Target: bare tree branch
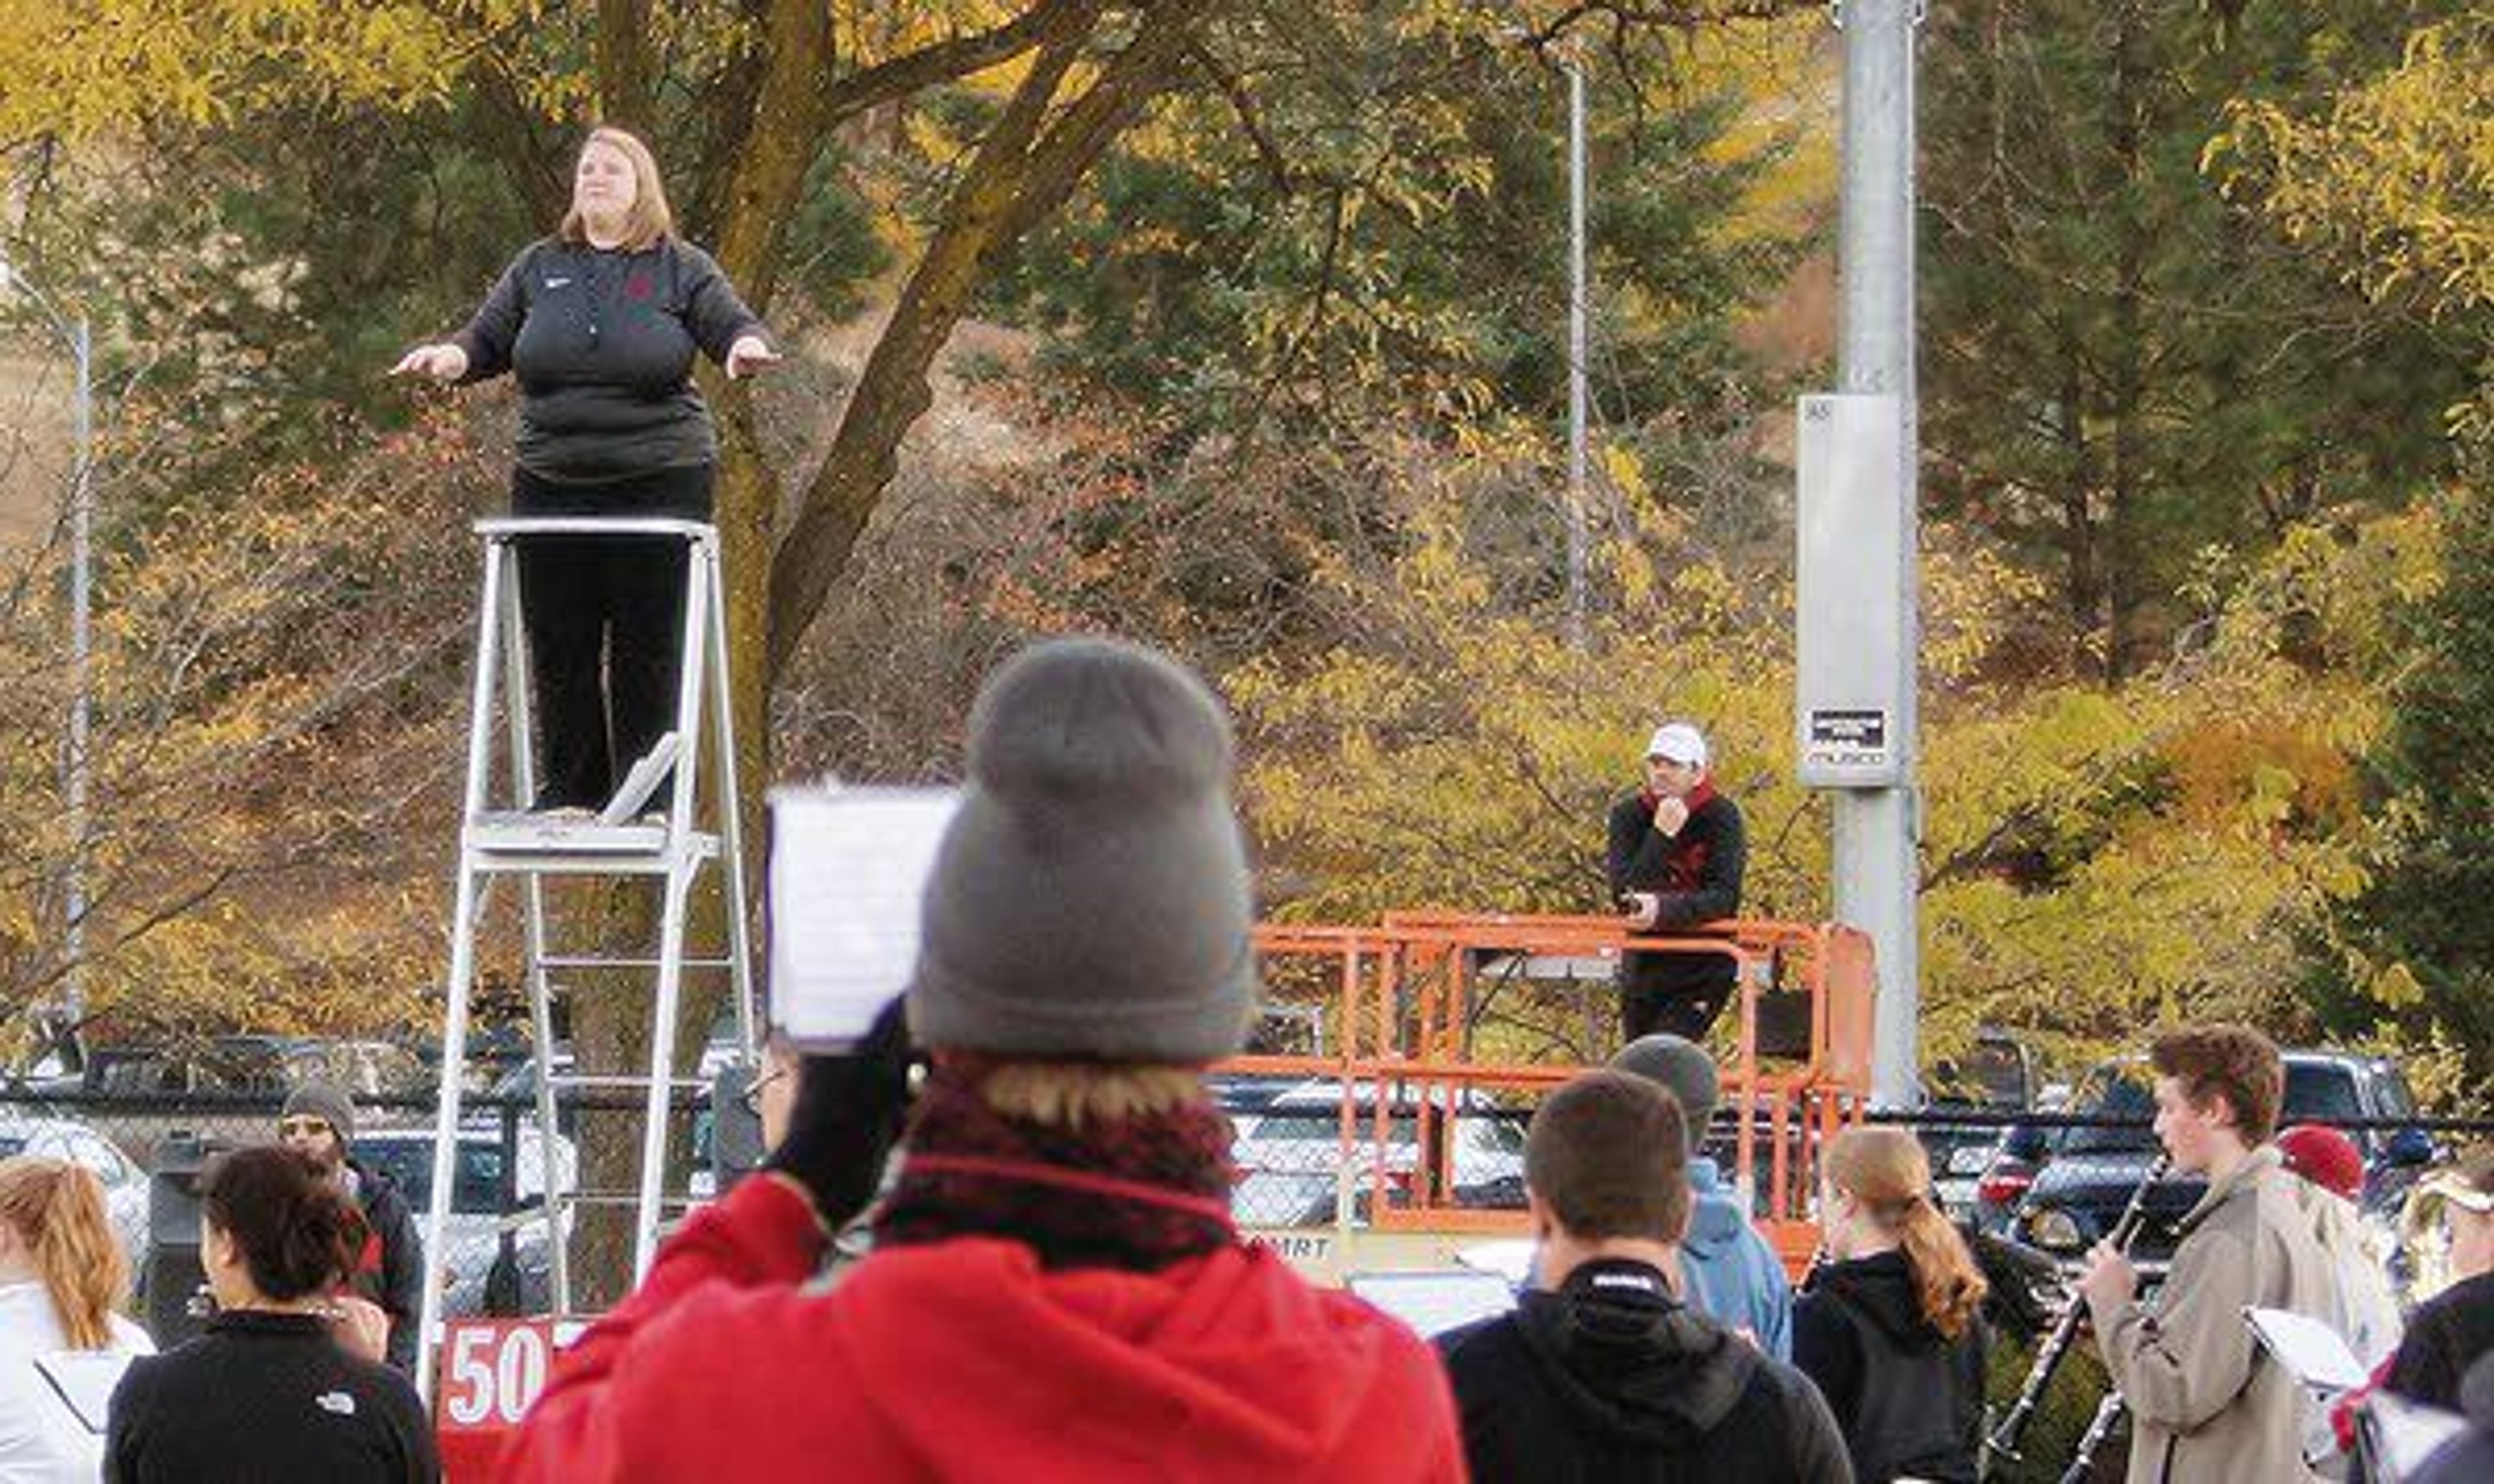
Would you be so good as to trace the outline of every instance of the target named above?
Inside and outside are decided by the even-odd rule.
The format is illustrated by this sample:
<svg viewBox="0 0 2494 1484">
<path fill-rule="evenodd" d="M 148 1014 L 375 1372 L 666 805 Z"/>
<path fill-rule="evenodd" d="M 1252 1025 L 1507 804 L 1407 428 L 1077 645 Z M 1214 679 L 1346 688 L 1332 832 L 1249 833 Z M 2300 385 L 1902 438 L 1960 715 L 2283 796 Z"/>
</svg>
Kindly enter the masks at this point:
<svg viewBox="0 0 2494 1484">
<path fill-rule="evenodd" d="M 837 80 L 825 93 L 828 119 L 836 124 L 879 106 L 907 97 L 935 84 L 973 75 L 1031 50 L 1061 28 L 1072 12 L 1096 8 L 1081 0 L 1044 0 L 1011 21 L 989 30 L 938 43 L 861 70 Z"/>
</svg>

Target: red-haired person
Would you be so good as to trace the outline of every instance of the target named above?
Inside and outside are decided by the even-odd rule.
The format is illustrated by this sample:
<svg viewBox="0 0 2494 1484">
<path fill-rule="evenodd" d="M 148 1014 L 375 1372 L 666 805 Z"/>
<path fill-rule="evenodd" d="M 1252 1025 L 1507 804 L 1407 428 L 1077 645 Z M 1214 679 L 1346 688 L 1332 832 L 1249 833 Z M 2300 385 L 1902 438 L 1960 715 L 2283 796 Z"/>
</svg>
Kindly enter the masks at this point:
<svg viewBox="0 0 2494 1484">
<path fill-rule="evenodd" d="M 464 384 L 513 372 L 522 397 L 510 506 L 515 515 L 711 519 L 718 443 L 710 412 L 689 376 L 697 354 L 709 356 L 733 379 L 780 359 L 716 262 L 678 235 L 653 151 L 629 132 L 603 126 L 590 132 L 575 160 L 571 204 L 554 235 L 532 244 L 512 261 L 467 325 L 448 340 L 410 349 L 391 372 Z M 541 740 L 537 809 L 598 811 L 634 763 L 673 727 L 685 576 L 682 543 L 670 538 L 566 536 L 530 540 L 520 549 L 521 595 Z"/>
<path fill-rule="evenodd" d="M 2131 1262 L 2107 1243 L 2097 1244 L 2079 1282 L 2113 1380 L 2134 1419 L 2128 1480 L 2229 1484 L 2286 1484 L 2318 1478 L 2304 1457 L 2309 1400 L 2294 1376 L 2261 1356 L 2242 1311 L 2248 1306 L 2287 1310 L 2327 1321 L 2337 1304 L 2334 1279 L 2302 1207 L 2298 1185 L 2271 1140 L 2283 1093 L 2284 1068 L 2274 1044 L 2249 1027 L 2219 1025 L 2179 1030 L 2158 1037 L 2151 1049 L 2158 1136 L 2178 1172 L 2205 1176 L 2206 1192 L 2178 1224 L 2181 1236 L 2161 1287 L 2144 1302 Z"/>
<path fill-rule="evenodd" d="M 1933 1204 L 1928 1157 L 1910 1132 L 1894 1128 L 1855 1128 L 1840 1136 L 1824 1152 L 1819 1212 L 1829 1261 L 1814 1270 L 1794 1313 L 1794 1364 L 1816 1382 L 1836 1415 L 1860 1484 L 1909 1478 L 1968 1484 L 1977 1478 L 1988 1343 L 1979 1314 L 1988 1287 L 1959 1230 Z"/>
<path fill-rule="evenodd" d="M 108 1219 L 103 1188 L 92 1172 L 66 1161 L 30 1157 L 0 1159 L 0 1480 L 8 1484 L 88 1484 L 98 1477 L 104 1444 L 99 1418 L 85 1420 L 40 1368 L 53 1357 L 74 1352 L 126 1356 L 153 1353 L 149 1336 L 116 1310 L 128 1289 L 130 1270 Z"/>
</svg>

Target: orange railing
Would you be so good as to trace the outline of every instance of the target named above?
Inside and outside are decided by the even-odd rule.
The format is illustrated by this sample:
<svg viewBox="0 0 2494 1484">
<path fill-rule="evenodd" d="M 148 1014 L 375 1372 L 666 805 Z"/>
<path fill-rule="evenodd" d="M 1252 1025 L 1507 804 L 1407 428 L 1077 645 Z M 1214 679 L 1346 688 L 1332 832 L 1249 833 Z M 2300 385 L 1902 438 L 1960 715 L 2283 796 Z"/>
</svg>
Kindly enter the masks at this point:
<svg viewBox="0 0 2494 1484">
<path fill-rule="evenodd" d="M 1713 924 L 1687 936 L 1629 935 L 1611 918 L 1415 912 L 1390 914 L 1373 928 L 1267 924 L 1257 935 L 1270 991 L 1317 969 L 1323 991 L 1302 988 L 1294 998 L 1314 1015 L 1330 1004 L 1331 1019 L 1317 1049 L 1304 1054 L 1241 1056 L 1224 1064 L 1225 1071 L 1339 1080 L 1338 1219 L 1348 1223 L 1358 1183 L 1366 1183 L 1371 1223 L 1378 1227 L 1492 1231 L 1520 1227 L 1520 1211 L 1476 1209 L 1455 1203 L 1451 1138 L 1457 1111 L 1487 1096 L 1543 1093 L 1583 1070 L 1572 1055 L 1504 1055 L 1479 1044 L 1482 1014 L 1505 984 L 1482 984 L 1485 966 L 1530 982 L 1535 964 L 1557 965 L 1570 978 L 1602 977 L 1630 949 L 1727 955 L 1737 964 L 1738 1013 L 1721 1064 L 1722 1106 L 1736 1116 L 1735 1156 L 1727 1176 L 1751 1195 L 1760 1222 L 1790 1264 L 1806 1261 L 1817 1234 L 1806 1215 L 1818 1146 L 1843 1125 L 1859 1120 L 1870 1084 L 1873 964 L 1868 936 L 1842 925 L 1745 920 Z M 1389 1199 L 1387 1145 L 1397 1104 L 1418 1121 L 1422 1156 L 1409 1189 Z M 1772 1002 L 1796 1023 L 1805 1007 L 1773 996 L 1806 996 L 1807 1036 L 1781 1046 L 1761 1045 L 1761 1001 Z M 1608 1052 L 1616 1034 L 1605 984 L 1594 991 L 1602 1015 L 1596 1055 Z"/>
</svg>

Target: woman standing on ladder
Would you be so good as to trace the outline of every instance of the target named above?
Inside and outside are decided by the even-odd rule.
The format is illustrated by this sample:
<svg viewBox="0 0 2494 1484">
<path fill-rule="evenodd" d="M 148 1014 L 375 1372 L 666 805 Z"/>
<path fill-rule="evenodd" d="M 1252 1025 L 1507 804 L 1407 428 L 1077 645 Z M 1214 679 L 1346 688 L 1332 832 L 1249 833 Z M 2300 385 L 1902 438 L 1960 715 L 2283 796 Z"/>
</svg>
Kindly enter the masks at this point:
<svg viewBox="0 0 2494 1484">
<path fill-rule="evenodd" d="M 513 371 L 523 393 L 510 505 L 517 516 L 661 517 L 710 521 L 718 445 L 708 409 L 689 377 L 697 349 L 737 379 L 778 361 L 760 324 L 709 255 L 678 237 L 654 159 L 643 141 L 619 128 L 593 129 L 576 159 L 571 205 L 555 235 L 532 244 L 510 264 L 468 324 L 449 340 L 411 348 L 390 373 L 464 384 Z M 540 739 L 536 810 L 601 811 L 624 773 L 666 734 L 674 714 L 685 582 L 684 544 L 668 538 L 578 537 L 532 538 L 520 547 L 521 591 Z"/>
</svg>

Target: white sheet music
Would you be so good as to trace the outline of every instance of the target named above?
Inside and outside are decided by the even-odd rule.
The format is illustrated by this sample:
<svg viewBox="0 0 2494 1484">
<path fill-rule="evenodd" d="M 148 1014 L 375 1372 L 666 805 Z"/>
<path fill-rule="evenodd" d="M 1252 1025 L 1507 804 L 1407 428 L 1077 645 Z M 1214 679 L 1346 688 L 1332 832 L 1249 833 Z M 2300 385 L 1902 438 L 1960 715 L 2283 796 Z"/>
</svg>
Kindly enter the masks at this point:
<svg viewBox="0 0 2494 1484">
<path fill-rule="evenodd" d="M 1425 1338 L 1432 1338 L 1469 1323 L 1505 1313 L 1515 1307 L 1515 1294 L 1506 1283 L 1491 1273 L 1462 1269 L 1442 1271 L 1384 1272 L 1352 1275 L 1345 1284 L 1351 1292 L 1410 1326 Z"/>
<path fill-rule="evenodd" d="M 818 1049 L 841 1046 L 862 1037 L 882 1008 L 904 991 L 916 965 L 924 891 L 945 830 L 959 805 L 958 789 L 855 788 L 823 785 L 774 790 L 770 797 L 774 833 L 769 875 L 771 1020 L 793 1044 Z"/>
<path fill-rule="evenodd" d="M 2243 1315 L 2258 1340 L 2285 1369 L 2304 1384 L 2324 1391 L 2343 1391 L 2362 1386 L 2368 1378 L 2366 1371 L 2339 1334 L 2325 1322 L 2291 1311 L 2248 1306 Z"/>
</svg>

